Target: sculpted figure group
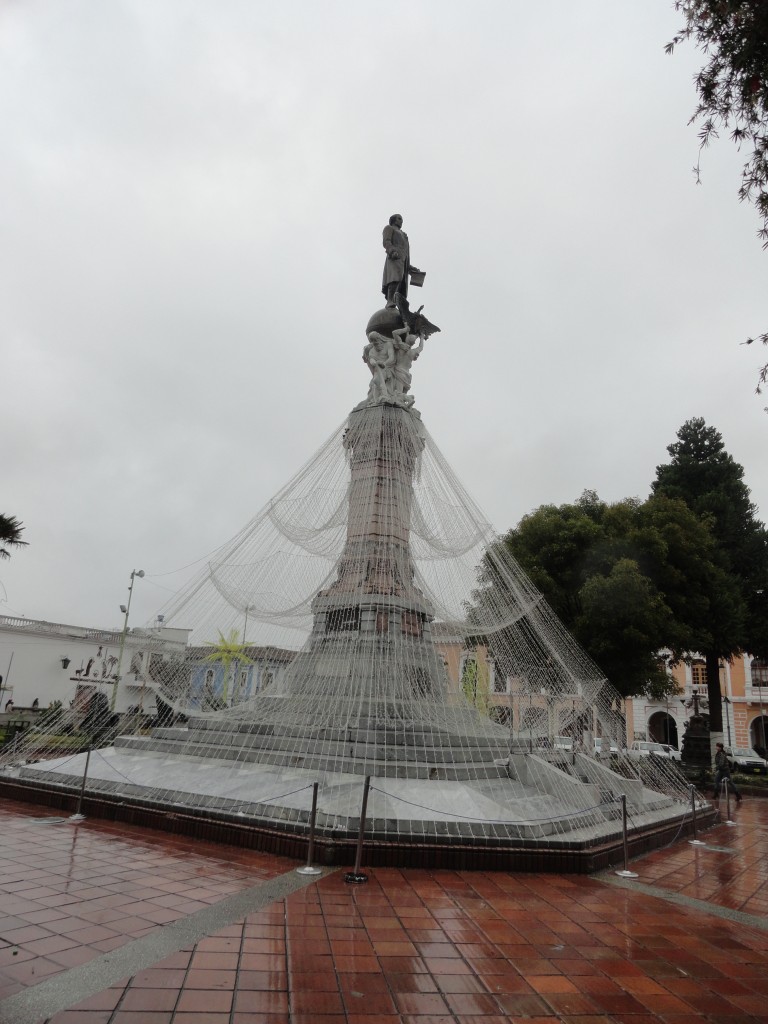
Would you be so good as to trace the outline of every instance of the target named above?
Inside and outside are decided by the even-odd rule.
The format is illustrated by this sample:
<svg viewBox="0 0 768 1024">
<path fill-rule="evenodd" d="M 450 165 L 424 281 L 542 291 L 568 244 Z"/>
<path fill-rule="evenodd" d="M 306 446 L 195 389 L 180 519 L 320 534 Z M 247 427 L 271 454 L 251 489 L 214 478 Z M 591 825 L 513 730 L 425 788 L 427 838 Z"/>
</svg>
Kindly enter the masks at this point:
<svg viewBox="0 0 768 1024">
<path fill-rule="evenodd" d="M 387 300 L 384 312 L 386 325 L 377 323 L 383 330 L 371 329 L 367 332 L 368 344 L 364 347 L 363 358 L 370 370 L 372 377 L 367 399 L 360 405 L 395 404 L 411 410 L 415 399 L 409 393 L 412 381 L 411 366 L 423 350 L 425 338 L 440 330 L 421 314 L 421 308 L 415 313 L 410 312 L 407 296 L 409 282 L 420 287 L 426 275 L 411 264 L 408 237 L 402 229 L 403 217 L 394 213 L 383 231 L 383 245 L 387 253 L 381 289 Z M 390 327 L 390 323 L 403 325 Z"/>
<path fill-rule="evenodd" d="M 424 334 L 412 334 L 407 326 L 393 330 L 391 339 L 375 330 L 368 332 L 368 342 L 363 353 L 363 358 L 370 368 L 372 379 L 369 389 L 367 404 L 377 404 L 382 401 L 401 405 L 406 408 L 412 408 L 415 399 L 408 394 L 412 382 L 411 366 L 423 350 Z"/>
</svg>

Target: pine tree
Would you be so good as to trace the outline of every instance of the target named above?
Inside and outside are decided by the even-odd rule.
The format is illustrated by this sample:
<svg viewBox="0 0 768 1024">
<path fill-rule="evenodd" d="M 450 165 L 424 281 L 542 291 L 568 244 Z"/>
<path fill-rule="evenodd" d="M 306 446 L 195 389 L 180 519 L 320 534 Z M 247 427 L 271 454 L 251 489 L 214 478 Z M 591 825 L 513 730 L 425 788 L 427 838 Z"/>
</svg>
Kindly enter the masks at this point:
<svg viewBox="0 0 768 1024">
<path fill-rule="evenodd" d="M 711 731 L 716 734 L 722 732 L 722 713 L 718 662 L 744 650 L 761 657 L 768 648 L 768 531 L 757 518 L 757 509 L 750 499 L 750 492 L 743 479 L 744 470 L 725 449 L 721 434 L 699 417 L 684 423 L 677 435 L 678 440 L 667 448 L 672 461 L 657 468 L 657 476 L 652 488 L 655 494 L 683 500 L 708 527 L 714 539 L 720 574 L 706 596 L 708 604 L 700 624 L 706 639 L 703 652 L 707 667 Z"/>
</svg>

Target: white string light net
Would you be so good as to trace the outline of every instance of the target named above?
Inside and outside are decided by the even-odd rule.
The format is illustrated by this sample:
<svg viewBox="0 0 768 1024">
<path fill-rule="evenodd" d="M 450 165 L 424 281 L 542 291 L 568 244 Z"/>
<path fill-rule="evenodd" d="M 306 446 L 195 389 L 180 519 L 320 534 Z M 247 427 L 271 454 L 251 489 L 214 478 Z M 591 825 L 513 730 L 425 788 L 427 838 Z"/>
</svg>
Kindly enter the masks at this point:
<svg viewBox="0 0 768 1024">
<path fill-rule="evenodd" d="M 313 782 L 319 782 L 319 829 L 356 830 L 363 778 L 372 776 L 368 814 L 372 833 L 389 837 L 497 839 L 588 839 L 617 832 L 622 794 L 636 824 L 678 814 L 689 793 L 675 764 L 658 758 L 629 759 L 619 696 L 561 625 L 454 475 L 413 409 L 390 403 L 359 406 L 292 480 L 164 609 L 165 625 L 191 629 L 189 650 L 181 657 L 149 652 L 145 683 L 156 694 L 169 724 L 130 732 L 126 719 L 108 732 L 109 708 L 87 726 L 103 745 L 90 758 L 87 789 L 120 792 L 155 803 L 175 804 L 305 827 Z M 72 785 L 84 769 L 83 754 L 22 766 L 21 775 Z M 13 752 L 14 764 L 40 756 L 47 743 L 38 734 Z"/>
</svg>

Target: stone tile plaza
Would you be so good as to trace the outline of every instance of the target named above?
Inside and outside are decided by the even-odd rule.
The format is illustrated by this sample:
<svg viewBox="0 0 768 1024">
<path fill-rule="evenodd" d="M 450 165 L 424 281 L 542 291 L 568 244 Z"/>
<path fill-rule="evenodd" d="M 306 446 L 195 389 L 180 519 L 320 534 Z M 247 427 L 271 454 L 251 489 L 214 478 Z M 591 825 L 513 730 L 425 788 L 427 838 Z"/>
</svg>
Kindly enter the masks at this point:
<svg viewBox="0 0 768 1024">
<path fill-rule="evenodd" d="M 734 826 L 715 825 L 699 848 L 682 838 L 631 863 L 638 879 L 621 879 L 609 870 L 589 877 L 530 873 L 373 868 L 367 886 L 346 885 L 343 869 L 327 869 L 321 877 L 300 877 L 290 859 L 167 835 L 136 826 L 94 820 L 56 824 L 40 815 L 40 808 L 7 801 L 0 803 L 0 890 L 3 896 L 0 953 L 0 1020 L 5 1024 L 350 1024 L 557 1024 L 682 1024 L 697 1021 L 725 1024 L 765 1021 L 768 996 L 768 801 L 752 800 L 739 807 Z"/>
</svg>

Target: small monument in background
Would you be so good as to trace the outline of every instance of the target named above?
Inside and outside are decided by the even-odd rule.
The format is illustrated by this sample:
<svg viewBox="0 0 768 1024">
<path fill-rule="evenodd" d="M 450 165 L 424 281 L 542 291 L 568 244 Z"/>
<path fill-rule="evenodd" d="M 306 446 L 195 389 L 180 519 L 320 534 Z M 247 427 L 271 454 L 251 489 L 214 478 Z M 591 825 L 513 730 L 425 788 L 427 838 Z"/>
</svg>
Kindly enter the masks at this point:
<svg viewBox="0 0 768 1024">
<path fill-rule="evenodd" d="M 693 709 L 693 714 L 687 721 L 681 744 L 681 761 L 686 765 L 708 769 L 712 767 L 712 759 L 709 721 L 708 716 L 702 714 L 700 707 L 701 698 L 698 693 L 694 691 L 691 702 Z"/>
</svg>

